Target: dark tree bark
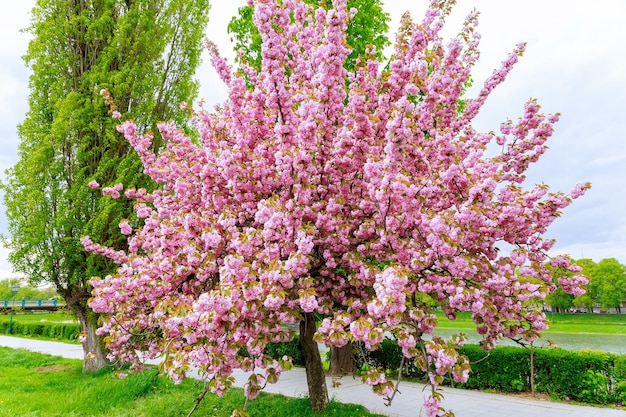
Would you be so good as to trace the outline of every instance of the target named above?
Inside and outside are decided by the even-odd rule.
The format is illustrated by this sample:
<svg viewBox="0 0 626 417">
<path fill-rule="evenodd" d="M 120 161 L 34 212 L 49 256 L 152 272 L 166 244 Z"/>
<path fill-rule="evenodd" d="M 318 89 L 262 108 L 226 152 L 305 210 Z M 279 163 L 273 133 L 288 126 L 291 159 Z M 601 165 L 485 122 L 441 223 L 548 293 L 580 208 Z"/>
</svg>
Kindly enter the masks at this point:
<svg viewBox="0 0 626 417">
<path fill-rule="evenodd" d="M 303 350 L 310 402 L 312 409 L 316 412 L 320 412 L 326 408 L 329 403 L 329 399 L 325 376 L 318 346 L 313 339 L 316 329 L 316 323 L 313 313 L 305 313 L 303 320 L 300 323 L 300 342 Z"/>
<path fill-rule="evenodd" d="M 90 314 L 82 311 L 76 311 L 76 314 L 79 320 L 82 332 L 85 337 L 82 343 L 84 353 L 83 368 L 83 372 L 94 372 L 103 368 L 107 365 L 107 361 L 101 345 L 101 339 L 96 334 L 97 324 L 94 320 L 90 320 Z M 95 318 L 95 314 L 91 313 L 91 315 Z"/>
<path fill-rule="evenodd" d="M 94 372 L 103 368 L 108 365 L 103 344 L 102 338 L 96 335 L 97 324 L 98 316 L 89 307 L 87 303 L 90 294 L 86 287 L 82 286 L 77 286 L 63 287 L 59 281 L 55 280 L 56 289 L 63 297 L 66 301 L 68 308 L 75 314 L 79 321 L 84 338 L 82 344 L 84 354 L 83 365 L 83 372 Z"/>
<path fill-rule="evenodd" d="M 351 374 L 355 372 L 356 366 L 352 343 L 349 342 L 342 347 L 331 347 L 331 358 L 330 362 L 329 375 L 336 376 L 341 376 L 347 374 Z"/>
</svg>

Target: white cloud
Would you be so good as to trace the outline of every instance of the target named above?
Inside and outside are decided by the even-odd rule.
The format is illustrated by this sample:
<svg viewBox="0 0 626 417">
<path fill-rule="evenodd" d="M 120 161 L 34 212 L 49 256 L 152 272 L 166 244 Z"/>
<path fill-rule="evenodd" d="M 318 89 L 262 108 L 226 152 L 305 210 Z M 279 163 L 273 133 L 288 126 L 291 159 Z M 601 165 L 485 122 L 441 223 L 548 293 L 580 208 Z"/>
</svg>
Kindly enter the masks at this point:
<svg viewBox="0 0 626 417">
<path fill-rule="evenodd" d="M 20 275 L 13 272 L 12 265 L 8 261 L 9 250 L 0 244 L 0 280 L 18 277 Z"/>
</svg>

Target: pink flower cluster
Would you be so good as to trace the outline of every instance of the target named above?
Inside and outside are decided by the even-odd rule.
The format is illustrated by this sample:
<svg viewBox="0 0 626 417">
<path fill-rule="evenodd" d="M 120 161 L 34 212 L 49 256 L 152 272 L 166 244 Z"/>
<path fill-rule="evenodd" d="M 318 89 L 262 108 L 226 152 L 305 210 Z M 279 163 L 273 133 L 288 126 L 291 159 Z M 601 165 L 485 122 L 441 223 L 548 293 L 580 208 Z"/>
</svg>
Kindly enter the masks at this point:
<svg viewBox="0 0 626 417">
<path fill-rule="evenodd" d="M 543 235 L 565 207 L 590 187 L 578 184 L 570 194 L 551 192 L 545 184 L 523 188 L 527 168 L 542 156 L 558 116 L 542 114 L 535 100 L 528 101 L 519 120 L 503 122 L 499 133 L 478 133 L 471 123 L 492 90 L 504 80 L 524 48 L 520 44 L 486 82 L 476 98 L 463 97 L 478 50 L 475 13 L 468 17 L 459 36 L 445 46 L 439 32 L 453 1 L 435 0 L 419 25 L 404 15 L 388 69 L 366 55 L 354 73 L 347 73 L 342 64 L 349 52 L 344 39 L 349 14 L 345 0 L 335 0 L 333 10 L 314 9 L 299 0 L 255 1 L 255 20 L 263 39 L 263 65 L 260 74 L 247 67 L 235 72 L 210 45 L 213 63 L 230 92 L 228 100 L 213 111 L 199 111 L 192 116 L 193 138 L 170 122 L 157 125 L 168 145 L 155 155 L 150 149 L 152 135 L 139 133 L 131 120 L 118 127 L 139 154 L 146 173 L 162 186 L 153 193 L 128 189 L 125 196 L 137 199 L 136 214 L 144 222 L 134 229 L 124 220 L 119 229 L 128 236 L 128 251 L 123 254 L 82 239 L 86 249 L 113 259 L 121 267 L 111 276 L 93 279 L 93 310 L 108 314 L 101 329 L 113 357 L 139 365 L 143 358 L 164 357 L 164 369 L 178 382 L 192 365 L 219 395 L 231 386 L 233 369 L 253 371 L 245 392 L 252 398 L 265 383 L 276 380 L 289 361 L 275 361 L 263 353 L 266 343 L 289 340 L 294 334 L 286 325 L 297 323 L 303 313 L 315 312 L 325 317 L 317 333 L 319 340 L 339 347 L 351 341 L 363 341 L 368 349 L 377 349 L 385 336 L 395 336 L 406 358 L 427 371 L 435 385 L 449 372 L 459 381 L 467 379 L 468 360 L 457 352 L 460 340 L 425 342 L 423 335 L 437 333 L 433 305 L 440 305 L 451 320 L 459 312 L 470 312 L 488 350 L 504 336 L 533 340 L 545 326 L 545 317 L 530 304 L 554 290 L 547 252 L 554 242 Z M 394 385 L 374 370 L 365 378 L 380 394 L 389 395 Z M 577 295 L 584 280 L 574 277 L 560 282 L 567 291 Z M 429 416 L 441 415 L 437 398 L 425 400 Z M 122 185 L 103 188 L 105 194 L 119 199 Z M 552 262 L 574 272 L 565 256 Z M 490 156 L 485 152 L 489 144 L 497 144 L 502 151 Z"/>
<path fill-rule="evenodd" d="M 112 187 L 105 187 L 103 190 L 103 194 L 111 197 L 115 199 L 120 198 L 120 192 L 123 188 L 123 184 L 119 183 L 117 184 L 116 184 Z M 98 185 L 95 181 L 91 181 L 90 186 L 95 189 Z"/>
</svg>

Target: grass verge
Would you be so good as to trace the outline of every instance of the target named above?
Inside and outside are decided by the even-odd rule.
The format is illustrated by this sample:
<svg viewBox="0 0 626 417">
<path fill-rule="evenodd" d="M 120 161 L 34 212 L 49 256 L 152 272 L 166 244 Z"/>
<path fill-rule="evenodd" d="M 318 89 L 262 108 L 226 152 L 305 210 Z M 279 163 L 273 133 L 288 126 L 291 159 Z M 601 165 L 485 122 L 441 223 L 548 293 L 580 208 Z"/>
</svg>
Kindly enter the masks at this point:
<svg viewBox="0 0 626 417">
<path fill-rule="evenodd" d="M 13 321 L 18 322 L 30 322 L 28 323 L 37 322 L 64 323 L 79 323 L 75 316 L 73 313 L 56 312 L 52 313 L 48 312 L 26 312 L 17 310 L 14 314 Z M 8 321 L 10 318 L 10 314 L 8 313 L 0 316 L 0 320 L 4 320 Z"/>
<path fill-rule="evenodd" d="M 622 314 L 577 314 L 545 313 L 549 323 L 548 332 L 577 333 L 609 334 L 622 335 L 626 335 L 626 315 Z M 439 320 L 438 326 L 441 328 L 458 329 L 462 330 L 475 329 L 476 326 L 471 318 L 471 313 L 459 313 L 456 320 L 448 320 L 442 312 L 437 312 L 436 314 Z"/>
<path fill-rule="evenodd" d="M 81 373 L 81 362 L 24 350 L 0 347 L 0 401 L 0 416 L 45 417 L 132 417 L 175 417 L 186 416 L 201 388 L 196 381 L 188 380 L 177 386 L 154 370 L 130 375 L 124 379 L 117 379 L 109 369 L 86 375 Z M 295 399 L 278 395 L 262 394 L 248 405 L 248 413 L 254 417 L 314 417 L 383 417 L 378 414 L 371 414 L 362 406 L 332 402 L 323 414 L 314 414 L 310 409 L 308 399 L 303 398 Z M 234 388 L 222 398 L 208 394 L 193 417 L 229 417 L 234 409 L 242 407 L 244 403 L 243 390 Z"/>
</svg>

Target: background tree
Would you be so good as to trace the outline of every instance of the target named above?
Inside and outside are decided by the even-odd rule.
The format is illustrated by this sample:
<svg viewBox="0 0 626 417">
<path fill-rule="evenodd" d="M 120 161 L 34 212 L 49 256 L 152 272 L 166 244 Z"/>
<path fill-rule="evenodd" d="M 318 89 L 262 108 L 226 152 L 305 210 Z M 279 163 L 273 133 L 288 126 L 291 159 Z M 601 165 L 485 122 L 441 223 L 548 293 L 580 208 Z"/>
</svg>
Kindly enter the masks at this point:
<svg viewBox="0 0 626 417">
<path fill-rule="evenodd" d="M 557 287 L 555 291 L 545 298 L 548 305 L 556 309 L 557 312 L 568 312 L 574 305 L 574 295 L 567 293 L 561 288 Z"/>
<path fill-rule="evenodd" d="M 596 303 L 598 303 L 598 289 L 597 282 L 592 277 L 594 276 L 597 265 L 592 259 L 583 259 L 575 260 L 575 264 L 580 266 L 582 269 L 582 274 L 586 276 L 590 281 L 584 286 L 585 293 L 577 296 L 574 299 L 574 305 L 585 308 L 588 313 L 593 313 L 593 308 Z"/>
<path fill-rule="evenodd" d="M 16 300 L 21 299 L 20 293 L 24 285 L 22 284 L 20 279 L 14 278 L 10 279 L 6 279 L 0 280 L 0 300 L 9 300 L 13 299 Z M 14 295 L 13 289 L 15 285 L 19 285 L 20 291 Z"/>
<path fill-rule="evenodd" d="M 123 183 L 127 186 L 151 188 L 153 183 L 143 174 L 139 158 L 122 136 L 115 131 L 111 113 L 133 119 L 144 129 L 152 127 L 156 120 L 184 120 L 184 112 L 178 107 L 180 102 L 194 100 L 198 88 L 192 77 L 200 59 L 202 33 L 207 21 L 208 1 L 174 0 L 38 0 L 28 31 L 33 35 L 25 59 L 32 70 L 28 114 L 19 128 L 20 143 L 18 163 L 8 171 L 4 187 L 10 236 L 8 244 L 14 269 L 25 274 L 33 282 L 50 282 L 79 319 L 85 336 L 83 346 L 86 354 L 84 370 L 98 369 L 106 363 L 95 333 L 97 318 L 86 304 L 92 293 L 87 279 L 95 275 L 105 275 L 114 270 L 110 260 L 86 253 L 79 242 L 80 235 L 88 234 L 114 248 L 125 249 L 126 243 L 118 228 L 121 219 L 129 217 L 133 223 L 131 199 L 115 200 L 94 191 L 86 185 L 91 181 Z M 111 109 L 100 94 L 101 89 L 110 92 L 118 106 Z"/>
<path fill-rule="evenodd" d="M 294 335 L 289 326 L 298 323 L 312 408 L 319 411 L 329 402 L 317 341 L 338 347 L 350 342 L 362 342 L 366 349 L 376 350 L 387 334 L 395 338 L 405 358 L 428 373 L 433 389 L 424 404 L 429 417 L 442 415 L 436 388 L 447 373 L 459 382 L 467 379 L 470 362 L 457 352 L 463 337 L 441 338 L 436 335 L 437 319 L 432 306 L 437 303 L 451 320 L 460 312 L 471 312 L 486 351 L 494 347 L 502 336 L 532 342 L 547 325 L 544 314 L 527 301 L 541 298 L 553 291 L 551 267 L 580 272 L 565 255 L 550 259 L 546 253 L 555 241 L 543 237 L 549 226 L 572 201 L 583 194 L 590 184 L 579 184 L 568 194 L 550 191 L 545 184 L 524 187 L 526 169 L 542 155 L 559 115 L 542 114 L 536 100 L 529 99 L 519 120 L 503 122 L 498 133 L 479 133 L 470 124 L 489 95 L 505 78 L 525 48 L 521 44 L 487 80 L 475 99 L 459 100 L 478 55 L 477 14 L 469 15 L 457 37 L 445 44 L 438 33 L 454 1 L 434 1 L 420 25 L 404 15 L 391 62 L 384 70 L 372 54 L 349 75 L 344 64 L 350 52 L 345 41 L 349 16 L 346 1 L 334 1 L 332 10 L 312 9 L 301 1 L 255 1 L 254 21 L 262 38 L 261 71 L 245 65 L 235 73 L 212 48 L 214 65 L 229 89 L 229 99 L 213 112 L 202 111 L 192 117 L 199 136 L 195 141 L 170 122 L 158 126 L 168 145 L 156 155 L 151 151 L 152 135 L 143 135 L 131 120 L 118 127 L 143 159 L 144 171 L 163 187 L 148 195 L 129 189 L 126 196 L 137 198 L 136 215 L 146 220 L 143 226 L 134 228 L 125 220 L 119 225 L 129 236 L 127 251 L 114 250 L 84 237 L 83 244 L 92 252 L 107 255 L 121 266 L 113 275 L 94 279 L 93 309 L 107 314 L 102 327 L 113 355 L 141 369 L 143 356 L 164 358 L 163 369 L 179 381 L 193 365 L 211 392 L 222 393 L 233 384 L 232 371 L 238 367 L 250 372 L 244 393 L 253 399 L 266 383 L 275 381 L 290 362 L 265 356 L 266 343 L 287 340 Z M 362 379 L 391 402 L 396 387 L 380 369 L 369 369 Z M 563 275 L 558 282 L 565 291 L 580 295 L 583 277 Z M 104 193 L 116 194 L 121 186 L 111 184 Z M 489 144 L 500 146 L 500 153 L 485 152 Z M 317 328 L 316 316 L 325 317 Z"/>
<path fill-rule="evenodd" d="M 27 299 L 46 299 L 55 298 L 57 295 L 55 289 L 49 286 L 38 288 L 23 282 L 19 279 L 4 279 L 0 281 L 0 300 L 8 300 L 12 299 L 16 300 Z M 12 289 L 15 284 L 18 284 L 19 288 L 18 292 L 14 294 L 13 293 Z"/>
<path fill-rule="evenodd" d="M 557 312 L 568 312 L 574 305 L 575 295 L 565 292 L 559 284 L 559 280 L 564 276 L 572 276 L 572 273 L 561 268 L 551 268 L 553 279 L 552 281 L 555 286 L 555 290 L 546 296 L 545 302 L 550 306 L 556 309 Z"/>
<path fill-rule="evenodd" d="M 364 57 L 368 47 L 374 46 L 376 59 L 382 60 L 384 50 L 390 43 L 386 35 L 389 29 L 390 15 L 384 11 L 380 0 L 348 0 L 348 10 L 355 8 L 357 13 L 347 26 L 346 39 L 351 51 L 343 66 L 350 71 L 356 67 L 358 57 Z M 227 27 L 235 46 L 235 50 L 238 54 L 238 61 L 260 71 L 262 64 L 262 37 L 253 20 L 254 8 L 251 4 L 239 8 L 238 15 L 232 18 Z M 314 7 L 332 8 L 332 2 L 328 0 L 305 0 L 306 3 Z"/>
<path fill-rule="evenodd" d="M 585 285 L 586 293 L 575 298 L 574 301 L 575 305 L 586 308 L 588 312 L 593 312 L 593 306 L 599 303 L 604 310 L 609 310 L 614 307 L 618 312 L 621 312 L 621 306 L 626 296 L 626 267 L 614 258 L 606 258 L 596 263 L 590 259 L 580 259 L 575 262 L 582 267 L 582 271 L 589 279 L 589 283 Z"/>
<path fill-rule="evenodd" d="M 612 308 L 616 309 L 618 313 L 621 312 L 621 306 L 626 297 L 626 267 L 620 263 L 614 258 L 606 258 L 598 262 L 592 273 L 591 278 L 592 285 L 597 289 L 597 301 L 601 304 L 603 309 L 608 310 Z"/>
</svg>

